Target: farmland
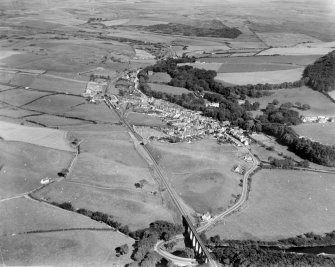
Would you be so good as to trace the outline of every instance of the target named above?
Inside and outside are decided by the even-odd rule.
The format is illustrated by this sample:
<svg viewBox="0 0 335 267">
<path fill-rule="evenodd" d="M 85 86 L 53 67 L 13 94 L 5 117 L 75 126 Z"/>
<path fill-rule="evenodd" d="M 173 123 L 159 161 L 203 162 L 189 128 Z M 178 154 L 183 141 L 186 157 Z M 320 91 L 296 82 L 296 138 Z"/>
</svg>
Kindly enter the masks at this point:
<svg viewBox="0 0 335 267">
<path fill-rule="evenodd" d="M 319 142 L 324 144 L 335 145 L 335 139 L 334 141 L 335 131 L 335 123 L 326 123 L 322 124 L 316 123 L 305 123 L 293 127 L 293 128 L 300 136 L 304 136 L 311 139 Z"/>
<path fill-rule="evenodd" d="M 24 126 L 12 123 L 2 122 L 0 125 L 0 135 L 4 140 L 9 141 L 15 141 L 24 142 L 40 146 L 61 150 L 68 151 L 74 151 L 74 149 L 70 146 L 69 141 L 66 137 L 66 132 L 58 130 L 51 129 L 45 128 L 32 127 Z"/>
<path fill-rule="evenodd" d="M 2 101 L 11 105 L 17 106 L 21 106 L 31 102 L 32 101 L 38 98 L 49 95 L 51 93 L 40 92 L 34 91 L 30 91 L 23 89 L 11 89 L 13 90 L 9 90 L 1 92 L 0 93 L 0 101 Z"/>
<path fill-rule="evenodd" d="M 133 240 L 117 232 L 111 231 L 95 231 L 92 229 L 106 229 L 105 225 L 91 220 L 84 216 L 24 198 L 19 198 L 0 203 L 0 211 L 3 216 L 0 225 L 0 230 L 2 234 L 0 240 L 3 262 L 9 265 L 42 265 L 49 264 L 62 265 L 83 263 L 82 264 L 101 262 L 101 264 L 107 264 L 116 261 L 114 248 L 125 243 L 132 245 Z M 130 262 L 129 256 L 124 256 L 119 259 L 122 262 Z M 78 231 L 77 228 L 89 228 L 85 231 Z M 38 231 L 41 233 L 36 233 L 22 234 L 31 231 Z M 61 229 L 69 229 L 65 233 Z"/>
<path fill-rule="evenodd" d="M 0 159 L 1 164 L 0 199 L 10 197 L 27 192 L 28 192 L 41 186 L 40 181 L 44 178 L 48 177 L 52 179 L 57 178 L 57 173 L 63 169 L 68 167 L 71 161 L 74 156 L 73 153 L 62 151 L 20 142 L 1 141 L 0 145 L 2 153 Z"/>
<path fill-rule="evenodd" d="M 190 93 L 190 91 L 184 88 L 171 86 L 162 84 L 149 83 L 150 88 L 154 91 L 163 92 L 178 95 L 182 95 L 184 93 Z"/>
<path fill-rule="evenodd" d="M 308 110 L 299 110 L 299 114 L 306 116 L 335 116 L 335 106 L 333 102 L 328 98 L 324 95 L 307 87 L 299 87 L 301 88 L 286 89 L 282 89 L 269 91 L 275 93 L 270 96 L 266 96 L 256 99 L 260 104 L 260 109 L 265 108 L 268 103 L 273 101 L 273 99 L 277 99 L 281 105 L 282 104 L 288 102 L 294 103 L 296 102 L 300 102 L 305 104 L 309 104 L 311 108 Z M 254 101 L 255 99 L 250 100 Z"/>
<path fill-rule="evenodd" d="M 248 168 L 248 164 L 240 158 L 244 156 L 233 145 L 219 145 L 213 140 L 204 140 L 191 144 L 184 143 L 178 144 L 172 144 L 155 142 L 151 143 L 149 147 L 158 163 L 167 174 L 171 183 L 187 204 L 195 211 L 201 213 L 208 212 L 215 214 L 225 209 L 234 199 L 234 195 L 238 195 L 241 190 L 238 185 L 242 176 L 233 172 L 233 166 L 239 164 Z"/>
<path fill-rule="evenodd" d="M 208 235 L 220 234 L 222 237 L 232 239 L 243 239 L 274 240 L 294 236 L 308 232 L 322 233 L 326 232 L 333 231 L 335 211 L 331 203 L 335 200 L 333 192 L 335 188 L 335 182 L 333 178 L 333 174 L 324 174 L 318 173 L 283 170 L 262 170 L 253 176 L 253 181 L 250 194 L 249 199 L 246 205 L 240 212 L 225 219 L 224 224 L 220 224 L 209 231 Z"/>
<path fill-rule="evenodd" d="M 124 130 L 120 131 L 119 127 L 114 128 L 105 126 L 99 129 L 92 128 L 92 126 L 80 126 L 77 128 L 72 128 L 71 135 L 74 135 L 83 140 L 81 147 L 81 152 L 77 160 L 70 177 L 66 178 L 68 182 L 62 182 L 48 186 L 35 194 L 36 197 L 44 199 L 48 201 L 54 201 L 58 202 L 69 201 L 77 208 L 86 208 L 92 210 L 98 210 L 114 216 L 118 221 L 128 225 L 133 229 L 144 227 L 156 219 L 163 218 L 167 220 L 172 220 L 168 210 L 165 207 L 160 196 L 159 189 L 154 179 L 152 172 L 147 163 L 136 150 L 130 137 Z M 139 189 L 135 187 L 135 183 L 141 180 L 145 180 L 145 184 L 143 188 Z M 87 199 L 87 195 L 92 196 Z"/>
<path fill-rule="evenodd" d="M 151 116 L 146 114 L 140 113 L 132 112 L 127 115 L 127 119 L 132 125 L 141 126 L 147 126 L 152 127 L 156 126 L 158 127 L 167 125 L 161 119 L 155 116 Z"/>
<path fill-rule="evenodd" d="M 240 85 L 255 84 L 262 83 L 277 84 L 285 82 L 293 82 L 301 79 L 303 68 L 296 68 L 294 69 L 285 70 L 269 71 L 249 72 L 227 73 L 220 73 L 216 76 L 216 80 L 222 81 L 227 83 Z"/>
</svg>

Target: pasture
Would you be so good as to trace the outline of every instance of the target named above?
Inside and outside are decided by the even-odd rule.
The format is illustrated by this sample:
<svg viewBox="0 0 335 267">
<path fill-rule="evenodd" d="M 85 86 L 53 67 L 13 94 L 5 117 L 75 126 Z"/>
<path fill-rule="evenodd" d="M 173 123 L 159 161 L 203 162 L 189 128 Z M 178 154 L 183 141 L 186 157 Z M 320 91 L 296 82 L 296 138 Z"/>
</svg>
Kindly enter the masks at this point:
<svg viewBox="0 0 335 267">
<path fill-rule="evenodd" d="M 308 110 L 298 110 L 299 114 L 306 116 L 335 116 L 335 104 L 327 97 L 321 93 L 304 86 L 299 88 L 285 89 L 272 90 L 273 94 L 270 96 L 266 96 L 259 98 L 248 98 L 248 100 L 253 102 L 256 101 L 260 103 L 260 108 L 262 109 L 266 107 L 268 103 L 273 101 L 275 99 L 279 100 L 279 105 L 288 102 L 295 104 L 295 102 L 299 102 L 303 104 L 309 104 L 311 108 Z"/>
<path fill-rule="evenodd" d="M 25 117 L 25 120 L 27 120 L 38 123 L 39 124 L 45 125 L 47 127 L 57 127 L 79 125 L 87 123 L 91 123 L 89 122 L 83 121 L 81 120 L 68 118 L 57 116 L 45 114 L 43 114 L 41 115 L 35 116 L 37 115 Z M 0 109 L 0 113 L 1 115 L 1 111 Z"/>
<path fill-rule="evenodd" d="M 288 64 L 272 63 L 235 63 L 237 64 L 231 63 L 223 63 L 217 71 L 219 73 L 233 73 L 254 72 L 262 72 L 269 71 L 286 70 L 293 69 L 297 67 Z M 216 63 L 211 63 L 214 64 Z"/>
<path fill-rule="evenodd" d="M 218 224 L 208 232 L 208 236 L 212 236 L 218 233 L 221 237 L 229 239 L 277 240 L 290 237 L 309 232 L 320 234 L 334 230 L 335 209 L 333 204 L 335 200 L 335 182 L 333 174 L 325 174 L 310 172 L 286 170 L 261 170 L 254 175 L 252 179 L 251 191 L 247 202 L 242 210 L 224 219 L 224 222 Z"/>
<path fill-rule="evenodd" d="M 328 92 L 328 94 L 335 102 L 335 90 Z"/>
<path fill-rule="evenodd" d="M 11 105 L 19 107 L 29 103 L 35 100 L 36 99 L 49 95 L 50 93 L 34 91 L 32 91 L 24 89 L 13 89 L 9 90 L 0 92 L 0 101 L 2 101 Z"/>
<path fill-rule="evenodd" d="M 24 235 L 6 236 L 0 238 L 0 248 L 2 252 L 4 264 L 8 265 L 23 266 L 86 266 L 114 266 L 115 263 L 124 266 L 128 263 L 133 262 L 130 258 L 131 252 L 120 257 L 116 257 L 115 248 L 124 244 L 128 244 L 130 251 L 134 241 L 130 238 L 120 233 L 111 231 L 79 230 L 63 231 L 56 232 L 38 233 Z"/>
<path fill-rule="evenodd" d="M 124 224 L 128 224 L 132 229 L 136 229 L 145 227 L 151 222 L 158 219 L 165 219 L 171 221 L 172 217 L 170 212 L 166 207 L 160 195 L 160 190 L 153 176 L 152 170 L 136 149 L 128 133 L 118 127 L 105 126 L 90 126 L 89 125 L 72 128 L 71 134 L 84 141 L 81 144 L 81 151 L 75 164 L 71 174 L 66 181 L 59 183 L 50 185 L 37 193 L 36 196 L 45 200 L 58 202 L 71 201 L 76 208 L 85 208 L 105 212 L 112 215 Z M 141 180 L 146 180 L 143 188 L 136 188 L 134 184 Z"/>
<path fill-rule="evenodd" d="M 335 145 L 335 124 L 334 122 L 330 122 L 328 123 L 305 123 L 295 126 L 293 126 L 293 128 L 298 135 L 306 137 L 319 142 L 323 144 L 331 145 Z"/>
<path fill-rule="evenodd" d="M 7 198 L 33 190 L 41 186 L 40 180 L 47 177 L 52 178 L 56 178 L 58 177 L 57 173 L 63 169 L 68 167 L 74 155 L 71 153 L 64 151 L 56 150 L 30 144 L 19 142 L 12 142 L 0 141 L 0 148 L 1 152 L 0 161 L 1 166 L 0 183 L 0 199 Z"/>
<path fill-rule="evenodd" d="M 261 33 L 257 33 L 257 36 L 269 46 L 272 47 L 288 47 L 296 45 L 302 43 L 308 43 L 321 42 L 321 41 L 313 37 L 306 35 L 307 34 L 293 33 L 263 32 Z"/>
<path fill-rule="evenodd" d="M 22 118 L 23 116 L 27 116 L 39 114 L 40 113 L 24 110 L 19 108 L 8 106 L 10 105 L 5 105 L 7 106 L 1 107 L 0 112 L 0 116 L 12 118 Z"/>
<path fill-rule="evenodd" d="M 168 74 L 163 72 L 155 72 L 151 75 L 149 75 L 149 83 L 166 83 L 170 82 L 171 78 L 172 77 Z"/>
<path fill-rule="evenodd" d="M 132 112 L 128 114 L 127 119 L 128 120 L 130 124 L 138 126 L 161 127 L 167 125 L 161 119 L 156 116 L 152 116 L 142 113 Z"/>
<path fill-rule="evenodd" d="M 54 94 L 56 95 L 46 95 L 45 97 L 39 98 L 34 101 L 33 101 L 28 104 L 24 105 L 24 108 L 29 110 L 38 111 L 46 113 L 54 113 L 61 114 L 71 110 L 73 108 L 86 103 L 86 101 L 83 97 L 67 95 L 60 95 Z"/>
<path fill-rule="evenodd" d="M 39 146 L 51 148 L 59 150 L 70 151 L 74 151 L 74 149 L 70 146 L 69 141 L 66 137 L 67 133 L 64 131 L 57 130 L 46 128 L 34 127 L 30 127 L 2 121 L 0 124 L 0 136 L 6 141 L 15 141 L 28 143 Z"/>
<path fill-rule="evenodd" d="M 177 95 L 182 95 L 183 93 L 187 94 L 192 92 L 184 88 L 180 87 L 176 87 L 163 84 L 149 83 L 147 84 L 150 86 L 151 90 L 160 92 L 172 94 Z"/>
<path fill-rule="evenodd" d="M 84 81 L 75 80 L 67 78 L 56 77 L 45 75 L 44 75 L 40 77 L 34 80 L 34 81 L 30 86 L 35 89 L 47 90 L 48 91 L 59 92 L 63 93 L 67 92 L 71 94 L 80 95 L 85 91 L 86 85 L 87 83 Z"/>
<path fill-rule="evenodd" d="M 292 55 L 286 56 L 279 55 L 275 56 L 264 56 L 242 57 L 226 57 L 222 58 L 218 57 L 202 58 L 198 60 L 200 61 L 209 63 L 214 62 L 230 64 L 267 64 L 271 63 L 275 64 L 279 63 L 280 64 L 286 64 L 294 66 L 305 66 L 309 64 L 312 64 L 315 60 L 319 58 L 319 56 L 317 55 L 310 55 L 296 56 Z"/>
<path fill-rule="evenodd" d="M 220 73 L 216 76 L 216 80 L 221 81 L 232 84 L 241 85 L 256 84 L 260 83 L 264 84 L 267 83 L 272 84 L 276 84 L 286 82 L 293 82 L 301 79 L 303 68 L 296 68 L 294 69 L 285 70 L 269 71 L 249 72 L 227 73 Z"/>
<path fill-rule="evenodd" d="M 234 198 L 233 195 L 237 195 L 241 193 L 241 187 L 239 187 L 240 180 L 242 176 L 232 171 L 234 165 L 240 164 L 248 168 L 248 164 L 241 159 L 242 153 L 234 146 L 225 144 L 221 145 L 217 144 L 216 140 L 210 139 L 205 139 L 191 144 L 185 143 L 172 144 L 168 143 L 152 142 L 147 146 L 154 156 L 157 162 L 167 175 L 172 185 L 185 202 L 193 210 L 200 213 L 204 213 L 208 211 L 212 214 L 216 214 L 227 208 L 232 202 Z"/>
<path fill-rule="evenodd" d="M 219 68 L 220 69 L 222 64 L 220 63 L 208 63 L 200 62 L 197 62 L 193 63 L 179 63 L 178 66 L 185 66 L 185 65 L 194 67 L 195 68 L 209 70 L 213 70 L 219 72 Z"/>
</svg>

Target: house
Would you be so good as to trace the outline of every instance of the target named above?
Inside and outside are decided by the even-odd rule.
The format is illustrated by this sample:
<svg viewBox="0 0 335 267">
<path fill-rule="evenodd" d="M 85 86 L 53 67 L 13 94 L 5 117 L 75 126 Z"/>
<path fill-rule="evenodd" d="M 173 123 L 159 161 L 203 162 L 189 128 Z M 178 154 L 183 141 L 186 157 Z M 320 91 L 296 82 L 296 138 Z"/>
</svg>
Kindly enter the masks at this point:
<svg viewBox="0 0 335 267">
<path fill-rule="evenodd" d="M 208 222 L 211 218 L 211 216 L 209 212 L 206 212 L 208 213 L 204 213 L 201 217 L 201 220 L 205 222 Z"/>
</svg>

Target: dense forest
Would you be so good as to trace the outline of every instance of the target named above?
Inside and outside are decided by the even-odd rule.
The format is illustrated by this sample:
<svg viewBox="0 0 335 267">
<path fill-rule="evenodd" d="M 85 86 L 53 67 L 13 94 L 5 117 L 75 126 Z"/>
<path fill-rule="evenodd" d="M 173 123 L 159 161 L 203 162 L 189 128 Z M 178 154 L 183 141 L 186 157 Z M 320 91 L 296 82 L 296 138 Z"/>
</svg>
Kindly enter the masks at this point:
<svg viewBox="0 0 335 267">
<path fill-rule="evenodd" d="M 158 33 L 169 34 L 181 35 L 188 36 L 208 37 L 229 38 L 237 38 L 242 32 L 236 28 L 232 28 L 228 27 L 223 24 L 219 27 L 200 27 L 175 23 L 170 23 L 166 24 L 159 24 L 143 27 L 143 29 L 149 31 Z"/>
<path fill-rule="evenodd" d="M 276 102 L 271 103 L 263 110 L 263 114 L 254 119 L 250 111 L 259 109 L 259 104 L 245 101 L 241 106 L 238 101 L 245 99 L 246 95 L 251 96 L 259 97 L 272 88 L 291 88 L 291 86 L 301 86 L 304 81 L 298 81 L 294 83 L 284 83 L 277 85 L 252 85 L 233 87 L 226 87 L 215 80 L 216 72 L 211 70 L 197 69 L 190 66 L 178 66 L 178 63 L 194 62 L 194 58 L 186 58 L 176 59 L 168 58 L 144 69 L 138 75 L 140 85 L 139 89 L 143 91 L 146 95 L 166 100 L 192 110 L 202 111 L 203 115 L 222 121 L 229 121 L 232 126 L 238 126 L 243 129 L 249 131 L 263 132 L 272 136 L 276 137 L 278 142 L 287 146 L 294 152 L 302 158 L 321 165 L 331 166 L 335 166 L 335 146 L 328 146 L 323 144 L 299 137 L 290 126 L 300 124 L 301 120 L 298 111 L 294 110 L 291 103 L 285 103 L 278 107 Z M 151 90 L 147 83 L 148 79 L 148 71 L 168 73 L 172 78 L 169 84 L 175 86 L 182 87 L 190 90 L 190 94 L 175 95 Z M 210 107 L 205 105 L 205 99 L 211 102 L 219 103 L 219 107 Z"/>
<path fill-rule="evenodd" d="M 317 60 L 312 64 L 307 66 L 304 71 L 303 76 L 307 85 L 311 87 L 315 90 L 322 92 L 327 92 L 335 89 L 335 50 L 322 57 Z"/>
</svg>

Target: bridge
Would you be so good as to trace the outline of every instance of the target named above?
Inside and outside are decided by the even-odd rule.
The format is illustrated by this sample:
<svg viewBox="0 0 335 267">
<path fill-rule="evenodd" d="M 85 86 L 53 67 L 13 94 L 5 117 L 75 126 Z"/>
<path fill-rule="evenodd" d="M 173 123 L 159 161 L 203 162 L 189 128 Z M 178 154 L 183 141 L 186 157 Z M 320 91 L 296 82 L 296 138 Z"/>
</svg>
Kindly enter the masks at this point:
<svg viewBox="0 0 335 267">
<path fill-rule="evenodd" d="M 140 144 L 142 144 L 145 151 L 151 160 L 156 171 L 162 183 L 167 190 L 172 200 L 177 208 L 179 212 L 182 216 L 182 222 L 185 229 L 184 237 L 186 242 L 194 249 L 196 257 L 199 263 L 207 263 L 211 266 L 217 266 L 215 262 L 200 237 L 196 229 L 191 221 L 188 216 L 187 212 L 179 201 L 179 196 L 175 191 L 170 185 L 166 179 L 160 167 L 157 163 L 155 159 L 151 154 L 151 153 L 144 144 L 144 140 L 133 128 L 126 120 L 109 100 L 105 98 L 105 102 L 107 106 L 111 109 L 113 109 L 118 116 L 121 122 L 125 125 Z"/>
</svg>

